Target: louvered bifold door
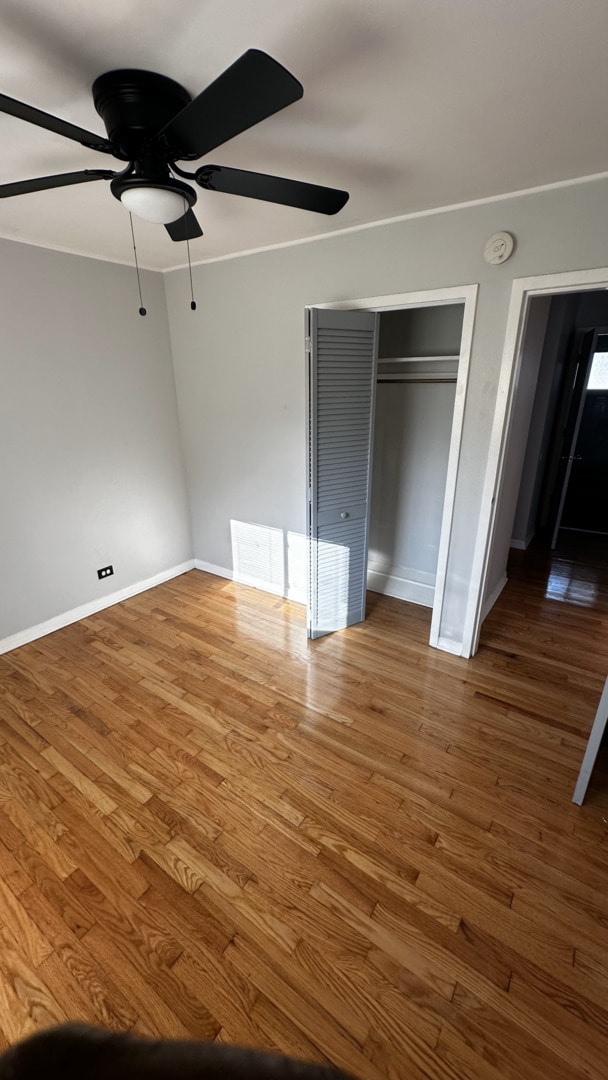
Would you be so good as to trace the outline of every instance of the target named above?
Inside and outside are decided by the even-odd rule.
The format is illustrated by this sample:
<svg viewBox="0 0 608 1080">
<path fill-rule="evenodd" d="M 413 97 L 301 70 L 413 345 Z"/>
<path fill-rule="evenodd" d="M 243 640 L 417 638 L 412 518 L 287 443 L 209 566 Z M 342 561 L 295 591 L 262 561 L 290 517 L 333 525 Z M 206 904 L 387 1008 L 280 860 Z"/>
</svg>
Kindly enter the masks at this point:
<svg viewBox="0 0 608 1080">
<path fill-rule="evenodd" d="M 307 311 L 307 346 L 309 362 L 308 404 L 309 420 L 309 511 L 308 515 L 309 571 L 307 620 L 308 636 L 315 638 L 363 620 L 365 616 L 367 553 L 377 349 L 377 315 L 373 312 L 314 309 Z"/>
</svg>

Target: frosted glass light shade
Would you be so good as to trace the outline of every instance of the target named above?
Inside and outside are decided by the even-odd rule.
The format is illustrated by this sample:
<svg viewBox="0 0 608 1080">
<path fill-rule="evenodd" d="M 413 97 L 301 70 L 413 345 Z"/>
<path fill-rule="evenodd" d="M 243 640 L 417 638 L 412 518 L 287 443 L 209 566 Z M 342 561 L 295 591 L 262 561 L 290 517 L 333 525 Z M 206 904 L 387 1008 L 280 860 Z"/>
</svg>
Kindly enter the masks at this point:
<svg viewBox="0 0 608 1080">
<path fill-rule="evenodd" d="M 140 187 L 136 186 L 130 186 L 123 191 L 120 197 L 123 204 L 131 212 L 141 218 L 150 222 L 168 224 L 184 216 L 188 208 L 187 200 L 177 192 L 147 184 Z"/>
</svg>

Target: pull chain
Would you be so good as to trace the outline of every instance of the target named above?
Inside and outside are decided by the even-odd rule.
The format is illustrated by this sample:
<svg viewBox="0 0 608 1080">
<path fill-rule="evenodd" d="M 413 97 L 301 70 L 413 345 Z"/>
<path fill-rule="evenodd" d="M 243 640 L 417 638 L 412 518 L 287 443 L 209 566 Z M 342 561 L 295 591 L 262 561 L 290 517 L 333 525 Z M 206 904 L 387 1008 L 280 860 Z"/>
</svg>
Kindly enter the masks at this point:
<svg viewBox="0 0 608 1080">
<path fill-rule="evenodd" d="M 147 314 L 146 309 L 143 305 L 143 301 L 142 294 L 140 277 L 135 240 L 133 222 L 131 213 L 129 213 L 130 222 L 135 262 L 138 286 L 140 303 L 139 312 L 140 316 L 145 316 Z"/>
<path fill-rule="evenodd" d="M 188 226 L 186 222 L 186 236 L 187 250 L 191 296 L 191 301 L 190 306 L 192 311 L 196 310 L 196 303 L 194 299 L 191 260 L 189 243 Z M 187 213 L 187 206 L 185 198 L 184 200 L 185 214 Z"/>
</svg>

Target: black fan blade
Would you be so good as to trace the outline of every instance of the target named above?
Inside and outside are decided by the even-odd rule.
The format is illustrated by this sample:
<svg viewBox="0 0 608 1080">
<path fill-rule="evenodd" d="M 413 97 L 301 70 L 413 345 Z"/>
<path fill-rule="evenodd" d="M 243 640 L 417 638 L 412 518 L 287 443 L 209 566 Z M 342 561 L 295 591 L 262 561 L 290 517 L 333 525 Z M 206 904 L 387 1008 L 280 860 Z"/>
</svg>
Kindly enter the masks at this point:
<svg viewBox="0 0 608 1080">
<path fill-rule="evenodd" d="M 45 112 L 2 94 L 0 94 L 0 111 L 38 126 L 75 141 L 88 148 L 106 153 L 113 154 L 112 146 L 106 138 L 97 135 Z"/>
<path fill-rule="evenodd" d="M 347 202 L 349 194 L 345 191 L 279 177 L 221 166 L 207 165 L 198 170 L 196 174 L 196 181 L 201 187 L 211 190 L 273 202 L 329 215 L 337 213 Z"/>
<path fill-rule="evenodd" d="M 262 51 L 251 49 L 246 52 L 207 88 L 182 110 L 158 133 L 158 137 L 170 151 L 174 160 L 198 158 L 302 97 L 303 89 L 297 79 L 280 64 Z"/>
<path fill-rule="evenodd" d="M 165 227 L 170 236 L 173 241 L 182 241 L 194 239 L 203 235 L 203 232 L 193 211 L 189 209 L 184 216 L 171 223 L 166 224 Z"/>
<path fill-rule="evenodd" d="M 54 175 L 0 185 L 0 198 L 4 198 L 19 195 L 60 187 L 73 185 L 103 179 L 110 180 L 117 174 L 108 170 L 85 170 L 81 171 Z"/>
</svg>

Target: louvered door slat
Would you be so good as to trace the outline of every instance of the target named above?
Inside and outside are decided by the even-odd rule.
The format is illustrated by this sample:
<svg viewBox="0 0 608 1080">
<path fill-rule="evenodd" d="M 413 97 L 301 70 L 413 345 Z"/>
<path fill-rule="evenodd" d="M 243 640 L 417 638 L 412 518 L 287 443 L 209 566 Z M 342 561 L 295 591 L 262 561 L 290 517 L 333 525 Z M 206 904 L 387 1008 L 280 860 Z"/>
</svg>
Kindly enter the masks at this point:
<svg viewBox="0 0 608 1080">
<path fill-rule="evenodd" d="M 308 334 L 310 341 L 309 374 L 309 571 L 308 632 L 310 637 L 317 637 L 362 620 L 365 615 L 369 505 L 377 340 L 377 316 L 370 312 L 311 309 L 308 313 Z"/>
</svg>

